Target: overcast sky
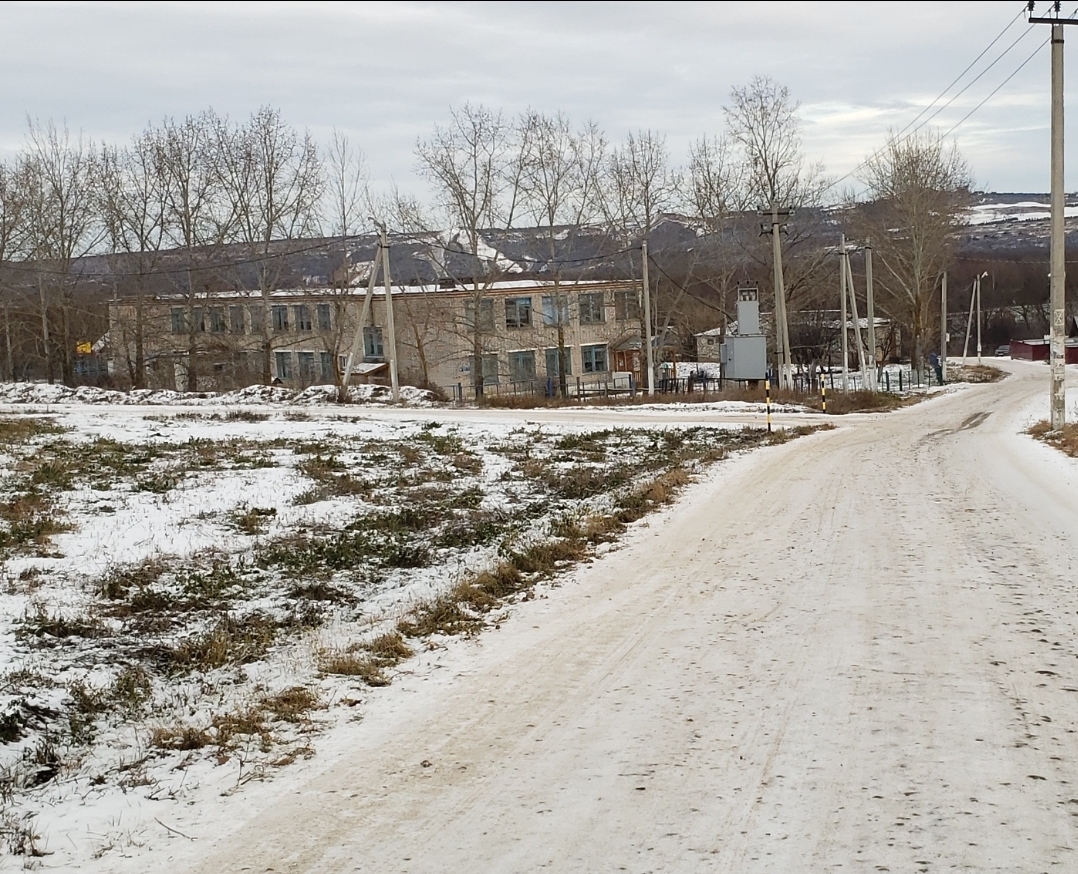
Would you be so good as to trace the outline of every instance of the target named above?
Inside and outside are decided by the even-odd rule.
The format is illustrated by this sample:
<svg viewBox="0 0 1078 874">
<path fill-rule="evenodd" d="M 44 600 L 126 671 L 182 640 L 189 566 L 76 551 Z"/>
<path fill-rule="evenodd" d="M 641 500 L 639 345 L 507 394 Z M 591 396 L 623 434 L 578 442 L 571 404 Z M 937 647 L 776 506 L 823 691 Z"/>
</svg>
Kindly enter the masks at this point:
<svg viewBox="0 0 1078 874">
<path fill-rule="evenodd" d="M 242 119 L 263 104 L 278 106 L 287 120 L 325 143 L 336 126 L 366 151 L 373 182 L 421 192 L 411 156 L 417 139 L 447 120 L 450 108 L 470 100 L 514 114 L 527 108 L 595 121 L 615 142 L 632 129 L 663 131 L 675 161 L 682 163 L 694 138 L 722 131 L 722 110 L 731 89 L 762 73 L 787 86 L 801 105 L 805 151 L 835 178 L 844 175 L 893 130 L 910 123 L 1021 12 L 1024 2 L 960 3 L 550 3 L 83 3 L 0 4 L 0 152 L 9 155 L 23 143 L 27 116 L 61 121 L 95 139 L 122 143 L 149 123 L 209 108 Z M 954 132 L 980 187 L 1000 191 L 1048 190 L 1049 50 L 1045 45 L 1006 86 Z M 959 85 L 959 89 L 1020 36 L 1018 44 L 932 122 L 942 133 L 957 123 L 1047 40 L 1049 27 L 1028 25 L 1020 17 Z M 1078 101 L 1072 101 L 1067 143 L 1076 142 Z M 1078 27 L 1066 35 L 1078 42 Z"/>
</svg>

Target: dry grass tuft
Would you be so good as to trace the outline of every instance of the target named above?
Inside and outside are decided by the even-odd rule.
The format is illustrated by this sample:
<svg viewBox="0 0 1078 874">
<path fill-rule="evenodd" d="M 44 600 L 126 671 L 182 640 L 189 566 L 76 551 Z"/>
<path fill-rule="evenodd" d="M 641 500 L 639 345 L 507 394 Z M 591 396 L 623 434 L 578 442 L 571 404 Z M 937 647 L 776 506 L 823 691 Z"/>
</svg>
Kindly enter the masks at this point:
<svg viewBox="0 0 1078 874">
<path fill-rule="evenodd" d="M 1006 377 L 1007 373 L 999 368 L 989 365 L 975 365 L 960 366 L 949 365 L 948 370 L 949 379 L 953 382 L 978 383 L 994 383 L 1000 381 Z"/>
<path fill-rule="evenodd" d="M 651 481 L 634 489 L 620 499 L 618 511 L 615 518 L 620 522 L 627 523 L 635 521 L 662 505 L 671 502 L 679 490 L 690 481 L 689 473 L 684 468 L 676 467 L 660 475 Z"/>
<path fill-rule="evenodd" d="M 150 745 L 159 749 L 187 751 L 202 749 L 214 741 L 206 730 L 187 725 L 177 725 L 172 727 L 157 727 L 151 732 Z"/>
<path fill-rule="evenodd" d="M 319 669 L 323 674 L 356 677 L 360 679 L 369 686 L 380 687 L 389 685 L 391 681 L 382 668 L 370 655 L 352 652 L 328 651 L 321 654 L 318 661 Z"/>
<path fill-rule="evenodd" d="M 1042 420 L 1030 427 L 1026 432 L 1036 438 L 1072 457 L 1078 457 L 1078 423 L 1066 424 L 1061 430 L 1053 431 L 1048 421 Z"/>
<path fill-rule="evenodd" d="M 295 723 L 306 719 L 310 711 L 320 706 L 320 699 L 317 692 L 309 688 L 298 686 L 293 686 L 274 695 L 264 696 L 259 700 L 259 706 L 278 720 Z"/>
</svg>

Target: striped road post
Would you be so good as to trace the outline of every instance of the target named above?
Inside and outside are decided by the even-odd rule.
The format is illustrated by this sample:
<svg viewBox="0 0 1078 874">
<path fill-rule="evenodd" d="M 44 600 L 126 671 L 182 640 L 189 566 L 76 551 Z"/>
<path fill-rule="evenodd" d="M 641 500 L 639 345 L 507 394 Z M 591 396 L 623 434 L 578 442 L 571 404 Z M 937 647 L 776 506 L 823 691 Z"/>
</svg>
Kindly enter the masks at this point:
<svg viewBox="0 0 1078 874">
<path fill-rule="evenodd" d="M 765 380 L 766 417 L 768 433 L 772 433 L 771 404 L 770 383 L 769 378 Z"/>
<path fill-rule="evenodd" d="M 820 390 L 822 411 L 823 415 L 827 413 L 827 399 L 826 386 L 821 378 L 820 386 Z"/>
</svg>

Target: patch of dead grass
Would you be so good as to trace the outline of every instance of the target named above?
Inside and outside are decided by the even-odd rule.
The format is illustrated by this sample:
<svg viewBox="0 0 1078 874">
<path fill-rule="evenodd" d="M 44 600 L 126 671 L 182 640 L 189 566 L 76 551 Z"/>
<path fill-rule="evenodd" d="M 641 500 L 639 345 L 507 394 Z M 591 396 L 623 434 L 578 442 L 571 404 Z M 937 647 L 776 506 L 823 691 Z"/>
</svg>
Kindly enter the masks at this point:
<svg viewBox="0 0 1078 874">
<path fill-rule="evenodd" d="M 1061 430 L 1052 430 L 1050 422 L 1042 419 L 1027 430 L 1028 434 L 1072 457 L 1078 457 L 1078 423 L 1065 424 Z"/>
</svg>

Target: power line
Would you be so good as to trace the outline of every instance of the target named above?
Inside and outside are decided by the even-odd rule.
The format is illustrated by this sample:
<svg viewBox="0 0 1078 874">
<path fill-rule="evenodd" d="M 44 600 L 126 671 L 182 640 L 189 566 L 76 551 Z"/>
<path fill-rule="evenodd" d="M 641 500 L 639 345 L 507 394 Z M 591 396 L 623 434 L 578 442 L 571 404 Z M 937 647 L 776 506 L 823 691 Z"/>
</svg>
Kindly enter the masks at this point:
<svg viewBox="0 0 1078 874">
<path fill-rule="evenodd" d="M 994 96 L 1019 72 L 1049 43 L 1051 38 L 1049 37 L 1039 44 L 1029 56 L 1005 79 L 996 88 L 944 134 L 943 137 L 947 137 Z"/>
<path fill-rule="evenodd" d="M 981 73 L 935 113 L 911 131 L 910 130 L 925 113 L 932 109 L 943 97 L 1004 35 L 1025 12 L 1027 6 L 1023 3 L 1023 8 L 977 56 L 937 97 L 910 122 L 897 133 L 893 140 L 897 140 L 910 131 L 909 137 L 919 131 L 941 111 L 946 108 L 980 78 L 1017 45 L 1030 31 L 1026 30 L 1015 40 L 987 67 Z M 848 172 L 830 183 L 824 190 L 833 188 L 842 182 L 852 177 L 886 150 L 886 146 L 878 149 Z M 953 131 L 973 113 L 971 112 L 960 122 L 948 131 L 948 135 Z M 1019 71 L 1015 70 L 1003 84 L 1010 80 Z M 1028 63 L 1028 58 L 1018 69 Z M 978 108 L 986 101 L 982 101 Z M 989 97 L 995 94 L 998 88 Z"/>
<path fill-rule="evenodd" d="M 940 107 L 914 130 L 915 132 L 921 129 L 940 113 L 952 105 L 955 100 L 963 94 L 986 74 L 1014 48 L 1031 33 L 1032 29 L 1026 29 L 998 56 L 975 77 L 949 99 L 944 105 Z"/>
<path fill-rule="evenodd" d="M 929 111 L 942 99 L 944 95 L 962 79 L 976 64 L 1004 35 L 1023 15 L 1025 11 L 1023 7 L 1016 15 L 1000 32 L 967 66 L 943 91 L 910 122 L 905 127 L 899 131 L 899 137 L 916 123 L 925 113 Z M 1019 39 L 1023 38 L 1030 31 L 1026 30 Z M 1016 44 L 1017 39 L 1004 53 Z M 950 101 L 943 108 L 950 105 Z M 987 71 L 990 67 L 981 73 Z"/>
</svg>

